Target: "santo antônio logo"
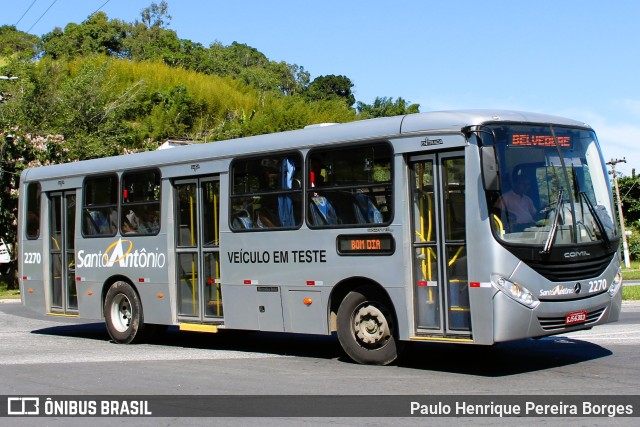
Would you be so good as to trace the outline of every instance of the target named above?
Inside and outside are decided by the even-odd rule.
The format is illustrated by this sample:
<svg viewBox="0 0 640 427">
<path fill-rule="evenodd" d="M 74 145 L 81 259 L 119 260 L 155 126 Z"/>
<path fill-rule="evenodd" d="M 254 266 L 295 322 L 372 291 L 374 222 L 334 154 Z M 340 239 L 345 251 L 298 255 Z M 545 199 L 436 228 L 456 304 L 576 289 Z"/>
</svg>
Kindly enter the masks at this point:
<svg viewBox="0 0 640 427">
<path fill-rule="evenodd" d="M 155 251 L 149 251 L 145 248 L 135 250 L 133 241 L 121 238 L 110 244 L 104 251 L 92 252 L 81 250 L 77 251 L 77 268 L 110 268 L 115 266 L 123 268 L 163 268 L 166 264 L 166 254 L 159 252 L 157 247 Z"/>
<path fill-rule="evenodd" d="M 540 296 L 554 296 L 574 294 L 579 292 L 578 288 L 577 287 L 571 288 L 566 288 L 565 286 L 561 285 L 557 285 L 557 286 L 550 290 L 540 290 Z"/>
</svg>

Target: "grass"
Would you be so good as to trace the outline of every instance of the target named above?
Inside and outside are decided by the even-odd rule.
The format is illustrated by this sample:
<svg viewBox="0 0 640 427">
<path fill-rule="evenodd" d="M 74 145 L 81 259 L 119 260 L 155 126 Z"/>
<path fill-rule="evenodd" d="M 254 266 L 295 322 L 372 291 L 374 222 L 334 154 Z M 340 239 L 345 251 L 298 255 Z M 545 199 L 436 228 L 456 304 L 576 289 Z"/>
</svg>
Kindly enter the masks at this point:
<svg viewBox="0 0 640 427">
<path fill-rule="evenodd" d="M 636 262 L 632 262 L 631 264 L 631 268 L 628 269 L 624 267 L 622 269 L 623 280 L 640 280 L 640 263 Z"/>
<path fill-rule="evenodd" d="M 623 286 L 622 294 L 623 300 L 640 300 L 640 286 Z"/>
<path fill-rule="evenodd" d="M 19 289 L 11 290 L 7 290 L 7 285 L 4 280 L 0 278 L 0 299 L 19 299 L 20 297 L 20 293 Z"/>
</svg>

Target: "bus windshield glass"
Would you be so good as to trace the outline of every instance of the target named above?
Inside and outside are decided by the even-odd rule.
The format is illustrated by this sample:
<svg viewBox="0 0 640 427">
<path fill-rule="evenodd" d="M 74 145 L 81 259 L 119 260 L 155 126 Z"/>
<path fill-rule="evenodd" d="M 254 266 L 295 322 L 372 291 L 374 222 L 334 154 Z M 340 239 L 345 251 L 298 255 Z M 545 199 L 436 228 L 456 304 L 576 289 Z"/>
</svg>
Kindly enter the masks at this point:
<svg viewBox="0 0 640 427">
<path fill-rule="evenodd" d="M 592 130 L 539 125 L 494 125 L 488 126 L 488 131 L 481 133 L 483 146 L 493 146 L 499 174 L 499 191 L 488 191 L 487 195 L 492 227 L 496 236 L 506 243 L 542 246 L 541 251 L 546 253 L 555 245 L 600 242 L 607 244 L 617 236 L 608 179 L 595 134 Z"/>
</svg>

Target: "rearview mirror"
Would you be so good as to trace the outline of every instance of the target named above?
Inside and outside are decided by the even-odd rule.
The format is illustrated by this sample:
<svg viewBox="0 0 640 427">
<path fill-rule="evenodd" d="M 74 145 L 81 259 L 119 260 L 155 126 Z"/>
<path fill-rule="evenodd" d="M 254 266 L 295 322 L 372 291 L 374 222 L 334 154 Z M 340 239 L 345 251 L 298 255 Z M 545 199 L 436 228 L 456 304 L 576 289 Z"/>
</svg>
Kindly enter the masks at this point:
<svg viewBox="0 0 640 427">
<path fill-rule="evenodd" d="M 501 186 L 500 185 L 499 170 L 495 152 L 495 146 L 484 146 L 480 148 L 483 183 L 485 191 L 500 191 Z"/>
</svg>

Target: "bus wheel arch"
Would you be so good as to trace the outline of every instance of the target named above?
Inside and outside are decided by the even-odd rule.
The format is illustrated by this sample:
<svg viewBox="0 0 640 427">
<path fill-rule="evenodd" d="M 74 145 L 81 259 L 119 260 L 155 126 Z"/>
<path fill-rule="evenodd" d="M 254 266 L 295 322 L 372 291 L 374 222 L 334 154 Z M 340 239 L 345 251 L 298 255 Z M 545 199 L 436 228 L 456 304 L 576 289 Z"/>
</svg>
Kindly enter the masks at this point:
<svg viewBox="0 0 640 427">
<path fill-rule="evenodd" d="M 331 325 L 332 330 L 336 330 L 341 346 L 350 358 L 356 362 L 366 364 L 387 365 L 396 359 L 400 349 L 400 343 L 398 337 L 397 317 L 391 300 L 383 287 L 373 281 L 362 278 L 353 278 L 337 285 L 331 297 L 330 312 Z"/>
<path fill-rule="evenodd" d="M 103 312 L 108 332 L 114 342 L 121 344 L 137 343 L 142 342 L 146 339 L 146 331 L 150 329 L 150 325 L 145 325 L 143 309 L 141 300 L 136 288 L 130 281 L 123 277 L 113 278 L 105 284 L 103 303 Z"/>
</svg>

